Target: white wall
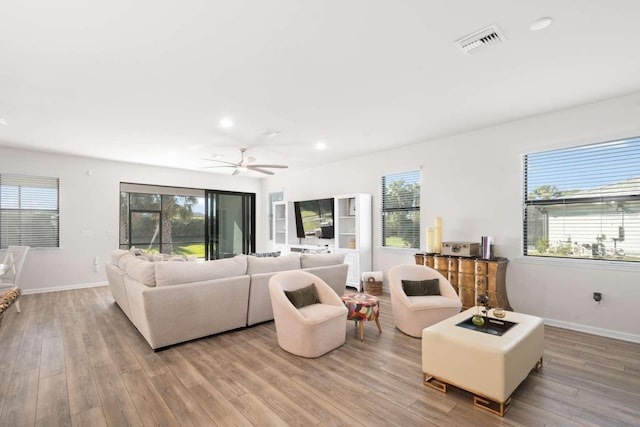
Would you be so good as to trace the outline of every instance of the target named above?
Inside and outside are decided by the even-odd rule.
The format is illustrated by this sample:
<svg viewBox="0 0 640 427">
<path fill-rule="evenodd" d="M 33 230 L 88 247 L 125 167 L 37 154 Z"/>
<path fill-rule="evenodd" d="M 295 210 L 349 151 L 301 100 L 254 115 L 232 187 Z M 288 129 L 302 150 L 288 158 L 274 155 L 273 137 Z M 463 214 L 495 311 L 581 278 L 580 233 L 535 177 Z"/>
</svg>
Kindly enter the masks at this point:
<svg viewBox="0 0 640 427">
<path fill-rule="evenodd" d="M 284 189 L 285 200 L 291 201 L 349 193 L 368 193 L 373 195 L 374 269 L 386 272 L 391 266 L 401 263 L 413 263 L 413 252 L 395 253 L 380 249 L 380 176 L 422 167 L 422 183 L 421 198 L 423 231 L 438 216 L 443 217 L 443 241 L 479 241 L 482 235 L 494 235 L 496 254 L 510 259 L 507 275 L 508 296 L 514 310 L 546 317 L 548 323 L 640 342 L 640 324 L 637 320 L 637 308 L 640 301 L 640 268 L 625 270 L 602 268 L 601 264 L 577 264 L 548 262 L 532 263 L 521 258 L 522 186 L 521 160 L 524 153 L 584 144 L 640 135 L 640 93 L 521 120 L 462 134 L 377 153 L 299 172 L 287 171 L 264 181 L 264 193 Z M 593 291 L 603 292 L 603 300 L 599 305 L 592 302 Z M 422 248 L 426 247 L 424 232 Z"/>
<path fill-rule="evenodd" d="M 126 182 L 196 188 L 214 189 L 257 193 L 256 203 L 259 208 L 262 204 L 260 180 L 242 177 L 155 167 L 22 150 L 0 148 L 0 172 L 59 177 L 60 181 L 60 249 L 31 249 L 25 264 L 21 283 L 25 293 L 62 289 L 106 283 L 103 263 L 108 260 L 113 249 L 118 248 L 119 210 L 119 182 Z M 99 272 L 94 269 L 94 256 L 100 259 Z M 92 237 L 82 237 L 82 230 L 92 231 Z M 263 235 L 260 222 L 257 226 L 259 236 Z"/>
</svg>

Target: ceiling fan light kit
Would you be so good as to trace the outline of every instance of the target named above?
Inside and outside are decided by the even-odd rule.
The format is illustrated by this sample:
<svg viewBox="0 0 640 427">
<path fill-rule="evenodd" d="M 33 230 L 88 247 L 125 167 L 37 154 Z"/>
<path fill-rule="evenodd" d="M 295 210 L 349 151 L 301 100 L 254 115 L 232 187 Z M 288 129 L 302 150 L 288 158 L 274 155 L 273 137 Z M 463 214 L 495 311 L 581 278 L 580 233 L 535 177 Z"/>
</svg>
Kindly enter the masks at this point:
<svg viewBox="0 0 640 427">
<path fill-rule="evenodd" d="M 215 159 L 202 159 L 209 161 L 217 162 L 223 164 L 212 166 L 206 166 L 203 168 L 212 168 L 225 167 L 236 168 L 231 175 L 238 175 L 242 171 L 250 170 L 269 175 L 274 175 L 273 171 L 267 170 L 273 168 L 282 169 L 289 168 L 285 165 L 273 164 L 253 164 L 255 157 L 248 157 L 245 161 L 244 154 L 247 150 L 247 148 L 240 148 L 241 156 L 240 162 L 236 163 Z"/>
</svg>

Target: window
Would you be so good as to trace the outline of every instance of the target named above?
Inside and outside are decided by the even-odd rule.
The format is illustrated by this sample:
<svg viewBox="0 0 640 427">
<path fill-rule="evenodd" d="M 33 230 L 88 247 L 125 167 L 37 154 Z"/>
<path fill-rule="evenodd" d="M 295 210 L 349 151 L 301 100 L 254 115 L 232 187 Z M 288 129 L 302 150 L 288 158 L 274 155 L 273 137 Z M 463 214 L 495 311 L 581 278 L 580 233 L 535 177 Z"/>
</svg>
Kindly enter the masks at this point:
<svg viewBox="0 0 640 427">
<path fill-rule="evenodd" d="M 151 253 L 158 252 L 175 255 L 195 255 L 200 258 L 211 259 L 230 257 L 243 253 L 253 252 L 255 247 L 255 194 L 210 190 L 167 187 L 127 183 L 120 183 L 120 247 L 126 250 L 133 246 Z"/>
<path fill-rule="evenodd" d="M 127 249 L 133 246 L 151 252 L 158 252 L 176 255 L 195 255 L 201 258 L 205 257 L 205 213 L 204 191 L 184 188 L 174 188 L 122 183 L 120 197 L 120 248 Z"/>
<path fill-rule="evenodd" d="M 420 245 L 420 170 L 382 176 L 382 246 L 392 248 L 408 248 L 419 249 Z"/>
<path fill-rule="evenodd" d="M 528 154 L 524 156 L 523 253 L 528 256 L 573 258 L 639 262 L 640 258 L 640 138 L 627 139 L 571 148 Z"/>
<path fill-rule="evenodd" d="M 59 179 L 57 178 L 10 174 L 1 173 L 0 178 L 0 248 L 6 248 L 10 245 L 17 246 L 44 247 L 59 247 Z"/>
</svg>

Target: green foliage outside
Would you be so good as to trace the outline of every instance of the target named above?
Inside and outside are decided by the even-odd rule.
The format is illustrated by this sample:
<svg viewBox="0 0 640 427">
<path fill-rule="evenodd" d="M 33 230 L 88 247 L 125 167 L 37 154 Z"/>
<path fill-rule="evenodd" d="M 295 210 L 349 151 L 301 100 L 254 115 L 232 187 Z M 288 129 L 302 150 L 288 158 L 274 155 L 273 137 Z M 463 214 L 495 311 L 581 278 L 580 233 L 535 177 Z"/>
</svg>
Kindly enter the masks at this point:
<svg viewBox="0 0 640 427">
<path fill-rule="evenodd" d="M 188 196 L 175 196 L 151 194 L 129 193 L 129 202 L 127 198 L 127 193 L 121 193 L 121 222 L 120 231 L 122 243 L 136 246 L 151 253 L 158 252 L 169 254 L 196 255 L 204 258 L 204 217 L 193 215 L 193 206 L 199 203 L 198 197 Z M 140 211 L 131 213 L 131 224 L 127 223 L 129 216 L 129 209 Z M 131 242 L 127 238 L 129 228 L 131 232 Z M 158 246 L 162 240 L 162 249 Z M 162 223 L 158 222 L 161 216 Z"/>
<path fill-rule="evenodd" d="M 402 180 L 396 180 L 385 186 L 385 211 L 383 214 L 383 233 L 385 238 L 384 247 L 410 248 L 420 248 L 420 182 L 409 184 Z"/>
<path fill-rule="evenodd" d="M 546 238 L 541 238 L 537 240 L 536 245 L 536 250 L 539 254 L 547 252 L 549 249 L 549 240 Z"/>
</svg>

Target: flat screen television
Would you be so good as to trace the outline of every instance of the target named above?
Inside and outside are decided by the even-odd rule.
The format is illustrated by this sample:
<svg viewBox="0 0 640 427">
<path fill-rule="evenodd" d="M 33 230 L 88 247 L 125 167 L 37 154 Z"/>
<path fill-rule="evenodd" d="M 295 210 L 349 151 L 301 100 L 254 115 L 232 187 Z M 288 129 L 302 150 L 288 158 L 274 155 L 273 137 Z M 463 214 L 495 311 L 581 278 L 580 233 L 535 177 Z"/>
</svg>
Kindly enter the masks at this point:
<svg viewBox="0 0 640 427">
<path fill-rule="evenodd" d="M 333 223 L 334 211 L 334 198 L 327 198 L 321 199 L 294 202 L 294 206 L 297 236 L 299 238 L 305 238 L 314 237 L 328 239 L 334 238 L 334 227 Z"/>
</svg>

